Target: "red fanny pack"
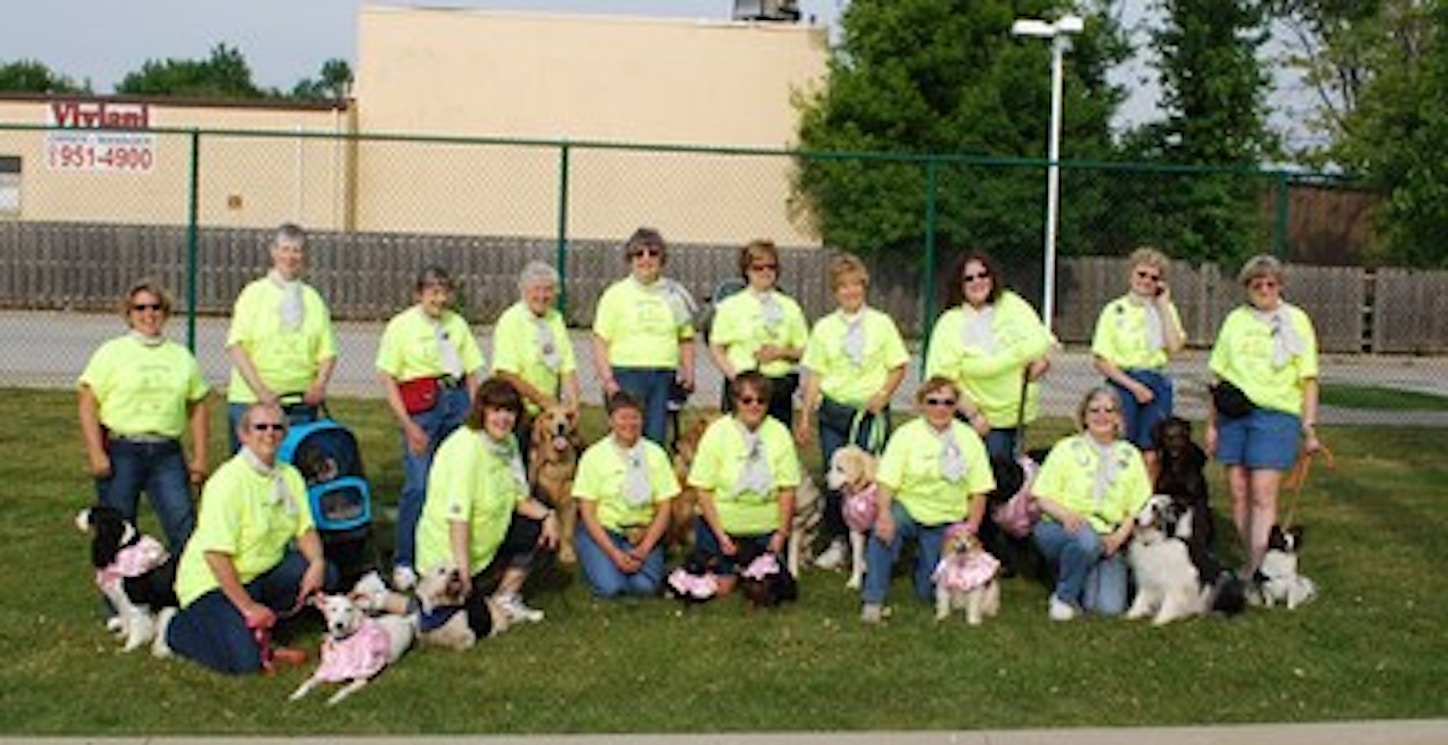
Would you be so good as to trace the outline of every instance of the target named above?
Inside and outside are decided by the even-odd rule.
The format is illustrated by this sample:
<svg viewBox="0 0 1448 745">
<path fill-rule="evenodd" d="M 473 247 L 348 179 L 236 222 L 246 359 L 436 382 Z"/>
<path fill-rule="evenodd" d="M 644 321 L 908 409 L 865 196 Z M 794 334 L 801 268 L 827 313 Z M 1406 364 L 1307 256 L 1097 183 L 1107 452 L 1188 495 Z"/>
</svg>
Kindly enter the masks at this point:
<svg viewBox="0 0 1448 745">
<path fill-rule="evenodd" d="M 424 377 L 398 383 L 398 389 L 407 414 L 418 414 L 431 410 L 437 403 L 439 386 L 436 378 Z"/>
</svg>

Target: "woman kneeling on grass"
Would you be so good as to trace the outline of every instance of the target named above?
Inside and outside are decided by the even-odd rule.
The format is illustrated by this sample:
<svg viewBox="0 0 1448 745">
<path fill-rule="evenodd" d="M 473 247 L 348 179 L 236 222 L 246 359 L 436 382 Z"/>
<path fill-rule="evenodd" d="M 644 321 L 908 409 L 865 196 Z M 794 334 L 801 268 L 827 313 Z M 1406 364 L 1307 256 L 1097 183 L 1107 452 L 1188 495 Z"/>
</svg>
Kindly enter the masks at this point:
<svg viewBox="0 0 1448 745">
<path fill-rule="evenodd" d="M 573 493 L 581 514 L 575 536 L 575 548 L 584 577 L 595 595 L 603 599 L 625 595 L 650 596 L 660 593 L 664 576 L 664 546 L 662 540 L 670 520 L 670 501 L 681 491 L 668 456 L 660 446 L 644 437 L 644 405 L 628 391 L 616 391 L 607 398 L 610 433 L 586 450 L 580 460 Z"/>
<path fill-rule="evenodd" d="M 799 460 L 789 428 L 766 413 L 771 401 L 771 381 L 758 371 L 751 370 L 739 373 L 728 385 L 734 414 L 714 421 L 702 436 L 688 479 L 699 491 L 700 516 L 695 523 L 696 544 L 705 555 L 717 560 L 718 594 L 726 595 L 734 589 L 740 567 L 735 563 L 740 556 L 757 556 L 767 552 L 781 557 L 786 547 L 794 515 L 795 491 L 800 482 Z"/>
<path fill-rule="evenodd" d="M 954 417 L 961 390 L 949 379 L 938 375 L 927 380 L 915 394 L 922 416 L 901 427 L 891 438 L 877 468 L 878 515 L 867 548 L 861 619 L 865 624 L 880 624 L 894 566 L 906 541 L 917 543 L 917 556 L 913 574 L 916 592 L 922 599 L 933 600 L 935 587 L 932 575 L 940 559 L 942 543 L 948 526 L 965 520 L 965 529 L 977 533 L 984 515 L 987 494 L 996 487 L 984 444 L 976 431 Z"/>
<path fill-rule="evenodd" d="M 1077 419 L 1081 433 L 1061 439 L 1050 451 L 1032 487 L 1044 515 L 1033 531 L 1034 541 L 1048 563 L 1055 568 L 1057 579 L 1049 603 L 1049 618 L 1058 621 L 1070 621 L 1083 610 L 1118 616 L 1126 609 L 1128 585 L 1124 550 L 1132 532 L 1133 518 L 1153 492 L 1140 450 L 1122 438 L 1121 404 L 1114 390 L 1103 385 L 1089 391 L 1078 406 Z"/>
</svg>

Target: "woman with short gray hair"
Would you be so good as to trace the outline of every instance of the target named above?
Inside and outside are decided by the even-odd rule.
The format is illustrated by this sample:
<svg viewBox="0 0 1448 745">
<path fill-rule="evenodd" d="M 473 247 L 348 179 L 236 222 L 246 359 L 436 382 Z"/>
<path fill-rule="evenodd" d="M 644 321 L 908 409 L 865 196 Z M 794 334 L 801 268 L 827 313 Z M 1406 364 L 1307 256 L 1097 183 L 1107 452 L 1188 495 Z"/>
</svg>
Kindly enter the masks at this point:
<svg viewBox="0 0 1448 745">
<path fill-rule="evenodd" d="M 559 284 L 559 273 L 549 264 L 536 260 L 528 263 L 521 271 L 518 282 L 520 299 L 501 314 L 494 327 L 492 354 L 493 373 L 513 385 L 523 397 L 526 409 L 525 416 L 519 418 L 520 445 L 526 448 L 526 433 L 531 422 L 541 410 L 561 405 L 576 415 L 580 393 L 575 354 L 562 315 L 555 306 Z"/>
</svg>

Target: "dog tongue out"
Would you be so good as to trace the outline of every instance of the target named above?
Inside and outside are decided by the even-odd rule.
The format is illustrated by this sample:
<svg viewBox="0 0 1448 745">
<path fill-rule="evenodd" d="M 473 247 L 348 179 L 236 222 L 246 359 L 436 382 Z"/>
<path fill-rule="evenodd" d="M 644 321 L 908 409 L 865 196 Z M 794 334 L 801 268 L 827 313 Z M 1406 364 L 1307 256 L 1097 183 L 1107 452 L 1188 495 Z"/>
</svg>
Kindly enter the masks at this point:
<svg viewBox="0 0 1448 745">
<path fill-rule="evenodd" d="M 552 438 L 551 443 L 552 447 L 557 451 L 565 451 L 569 446 L 568 439 L 562 435 L 557 435 Z"/>
</svg>

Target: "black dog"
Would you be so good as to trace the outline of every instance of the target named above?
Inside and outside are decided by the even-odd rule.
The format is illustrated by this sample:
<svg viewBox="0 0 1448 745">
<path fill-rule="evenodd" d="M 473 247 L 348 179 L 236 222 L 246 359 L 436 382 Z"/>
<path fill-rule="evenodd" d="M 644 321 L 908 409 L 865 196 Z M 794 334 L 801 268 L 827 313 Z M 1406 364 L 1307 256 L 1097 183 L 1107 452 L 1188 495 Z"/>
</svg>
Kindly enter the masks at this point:
<svg viewBox="0 0 1448 745">
<path fill-rule="evenodd" d="M 1196 508 L 1183 506 L 1174 496 L 1171 503 L 1163 515 L 1163 531 L 1169 539 L 1177 539 L 1185 543 L 1191 562 L 1196 569 L 1202 587 L 1211 589 L 1203 610 L 1219 612 L 1229 616 L 1237 615 L 1245 609 L 1248 601 L 1248 583 L 1221 562 L 1208 545 L 1196 532 L 1196 527 L 1200 522 Z"/>
<path fill-rule="evenodd" d="M 125 651 L 130 651 L 150 641 L 157 630 L 153 614 L 165 608 L 173 608 L 179 605 L 174 589 L 177 560 L 155 538 L 144 536 L 112 506 L 98 505 L 80 511 L 75 520 L 77 527 L 91 536 L 91 558 L 97 586 L 117 613 L 106 625 L 123 640 Z"/>
<path fill-rule="evenodd" d="M 1016 537 L 1003 530 L 992 520 L 988 519 L 982 522 L 979 536 L 986 549 L 1001 562 L 1001 576 L 1009 577 L 1025 573 L 1033 561 L 1034 552 L 1030 537 Z M 987 494 L 988 503 L 987 515 L 991 514 L 996 506 L 1004 503 L 1019 491 L 1025 478 L 1025 471 L 1014 458 L 991 458 L 991 466 L 996 486 L 995 490 Z M 1026 456 L 1038 464 L 1044 461 L 1048 450 L 1031 450 Z M 1037 576 L 1048 579 L 1049 571 L 1044 561 L 1036 561 L 1034 563 Z"/>
<path fill-rule="evenodd" d="M 1182 513 L 1189 508 L 1192 515 L 1192 533 L 1194 540 L 1210 552 L 1215 548 L 1215 530 L 1207 484 L 1204 474 L 1207 458 L 1205 451 L 1193 441 L 1191 423 L 1179 417 L 1170 417 L 1159 422 L 1153 427 L 1152 438 L 1159 460 L 1160 467 L 1153 493 L 1170 495 Z"/>
<path fill-rule="evenodd" d="M 781 557 L 770 552 L 743 548 L 739 553 L 737 561 L 740 588 L 750 608 L 773 607 L 788 601 L 798 600 L 798 588 L 796 579 L 790 573 Z"/>
</svg>

